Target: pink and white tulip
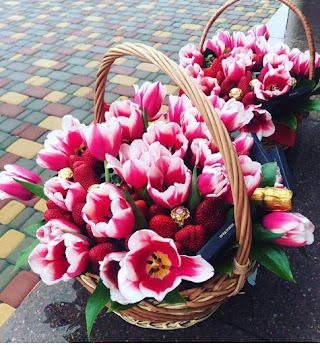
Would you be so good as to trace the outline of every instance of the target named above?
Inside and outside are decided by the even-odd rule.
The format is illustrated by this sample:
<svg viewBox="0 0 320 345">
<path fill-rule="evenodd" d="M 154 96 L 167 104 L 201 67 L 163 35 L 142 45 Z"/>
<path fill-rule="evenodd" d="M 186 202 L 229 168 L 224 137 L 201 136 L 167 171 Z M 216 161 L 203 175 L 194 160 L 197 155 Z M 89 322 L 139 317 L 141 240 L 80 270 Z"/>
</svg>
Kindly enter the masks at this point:
<svg viewBox="0 0 320 345">
<path fill-rule="evenodd" d="M 222 61 L 222 66 L 225 77 L 229 77 L 235 81 L 239 81 L 241 77 L 245 75 L 246 69 L 246 60 L 239 58 L 231 56 L 230 56 L 223 60 Z"/>
<path fill-rule="evenodd" d="M 90 225 L 94 236 L 99 237 L 109 237 L 119 239 L 129 236 L 133 232 L 135 219 L 131 206 L 126 200 L 120 189 L 111 183 L 101 183 L 99 187 L 91 190 L 87 195 L 86 202 L 82 210 L 82 215 L 85 222 Z"/>
<path fill-rule="evenodd" d="M 72 211 L 75 205 L 82 202 L 85 202 L 87 193 L 78 181 L 75 183 L 64 179 L 59 177 L 54 177 L 47 181 L 44 185 L 44 194 L 51 200 L 60 208 L 65 211 Z"/>
<path fill-rule="evenodd" d="M 159 112 L 166 94 L 166 87 L 159 82 L 152 83 L 150 82 L 145 82 L 140 88 L 136 85 L 134 85 L 135 93 L 134 102 L 145 112 L 147 116 L 149 121 L 154 121 L 158 119 L 161 115 Z"/>
<path fill-rule="evenodd" d="M 41 178 L 36 174 L 23 167 L 13 164 L 7 164 L 4 166 L 4 170 L 0 174 L 0 200 L 8 198 L 14 198 L 25 201 L 30 200 L 35 197 L 35 195 L 13 179 L 16 179 L 35 184 L 41 184 L 42 182 Z"/>
<path fill-rule="evenodd" d="M 41 279 L 45 284 L 50 285 L 57 283 L 60 281 L 68 281 L 84 272 L 87 267 L 89 262 L 88 255 L 90 247 L 89 242 L 84 238 L 80 236 L 68 233 L 64 233 L 57 236 L 46 244 L 38 244 L 31 253 L 28 259 L 29 264 L 33 272 L 39 274 Z"/>
<path fill-rule="evenodd" d="M 256 25 L 246 32 L 248 36 L 259 37 L 263 37 L 267 40 L 268 40 L 270 36 L 267 26 L 263 24 L 259 25 Z"/>
<path fill-rule="evenodd" d="M 61 235 L 65 232 L 62 231 L 69 232 L 75 234 L 81 234 L 81 230 L 75 224 L 65 220 L 59 219 L 51 219 L 44 225 L 39 228 L 36 233 L 36 237 L 37 237 L 41 244 L 47 244 L 52 240 Z"/>
<path fill-rule="evenodd" d="M 173 239 L 163 238 L 147 228 L 136 232 L 131 236 L 128 243 L 129 251 L 120 262 L 121 267 L 118 274 L 118 284 L 120 292 L 127 300 L 130 303 L 135 303 L 140 301 L 145 298 L 154 298 L 158 301 L 162 301 L 167 293 L 175 289 L 180 284 L 182 280 L 186 280 L 198 283 L 208 280 L 214 275 L 214 268 L 200 256 L 195 256 L 191 257 L 183 255 L 179 255 Z"/>
<path fill-rule="evenodd" d="M 111 155 L 107 155 L 106 158 L 108 162 L 108 168 L 113 168 L 122 179 L 128 184 L 134 187 L 139 188 L 145 187 L 147 184 L 147 173 L 150 167 L 162 156 L 167 156 L 171 157 L 171 152 L 158 142 L 155 142 L 149 145 L 140 139 L 135 139 L 130 145 L 126 144 L 122 144 L 119 153 L 119 160 Z"/>
<path fill-rule="evenodd" d="M 181 122 L 181 126 L 184 134 L 190 143 L 191 142 L 195 139 L 200 138 L 211 138 L 211 136 L 207 126 L 202 116 L 199 112 L 195 107 L 193 107 L 185 111 Z"/>
<path fill-rule="evenodd" d="M 311 223 L 309 219 L 299 213 L 279 212 L 272 212 L 265 216 L 262 221 L 263 226 L 268 230 L 274 233 L 279 234 L 283 233 L 283 236 L 273 241 L 277 244 L 285 246 L 299 247 L 312 244 L 314 241 L 314 232 L 315 226 Z"/>
<path fill-rule="evenodd" d="M 158 142 L 169 150 L 174 157 L 178 157 L 183 158 L 185 155 L 188 148 L 188 140 L 184 135 L 180 126 L 176 123 L 167 123 L 159 121 L 148 128 L 146 133 L 144 133 L 142 137 L 143 141 L 150 145 L 155 142 Z"/>
<path fill-rule="evenodd" d="M 268 66 L 269 70 L 273 68 L 274 69 L 280 67 L 278 66 L 283 66 L 283 67 L 286 71 L 290 72 L 293 66 L 293 62 L 289 60 L 289 57 L 285 54 L 268 53 L 264 56 L 263 61 L 263 66 Z"/>
<path fill-rule="evenodd" d="M 142 115 L 142 111 L 139 109 L 138 105 L 134 103 L 129 100 L 122 101 L 116 101 L 111 104 L 108 112 L 105 113 L 106 121 L 110 120 L 114 116 L 120 124 L 122 132 L 122 140 L 130 142 L 134 139 L 140 138 L 144 131 L 144 127 Z"/>
<path fill-rule="evenodd" d="M 224 165 L 220 163 L 216 163 L 214 164 L 205 166 L 202 171 L 198 178 L 198 185 L 200 193 L 209 197 L 219 197 L 225 195 L 230 187 L 230 185 L 226 170 Z"/>
<path fill-rule="evenodd" d="M 272 135 L 275 131 L 275 126 L 272 120 L 272 117 L 270 113 L 266 110 L 261 108 L 261 106 L 251 105 L 250 105 L 244 108 L 253 112 L 254 116 L 250 122 L 241 129 L 242 132 L 255 132 L 260 141 L 263 137 L 268 137 Z"/>
<path fill-rule="evenodd" d="M 110 296 L 112 301 L 116 301 L 124 305 L 129 303 L 125 297 L 121 293 L 119 289 L 118 277 L 118 273 L 120 269 L 120 261 L 123 259 L 127 252 L 114 252 L 106 255 L 100 263 L 100 276 L 104 285 L 110 289 Z"/>
<path fill-rule="evenodd" d="M 257 81 L 254 85 L 254 92 L 257 98 L 266 101 L 273 97 L 277 97 L 282 95 L 288 92 L 291 88 L 291 82 L 292 78 L 290 74 L 283 66 L 279 66 L 279 67 L 275 69 L 271 69 L 264 75 L 263 82 Z"/>
<path fill-rule="evenodd" d="M 179 58 L 180 64 L 182 67 L 186 67 L 188 65 L 192 65 L 196 63 L 201 66 L 203 65 L 204 60 L 203 56 L 199 50 L 199 48 L 193 44 L 190 43 L 180 49 L 179 54 Z"/>
<path fill-rule="evenodd" d="M 235 148 L 236 152 L 240 155 L 249 155 L 249 152 L 252 147 L 254 143 L 254 140 L 251 134 L 249 133 L 241 133 L 232 143 Z"/>
<path fill-rule="evenodd" d="M 36 161 L 39 166 L 56 171 L 58 171 L 66 167 L 69 167 L 69 156 L 80 153 L 84 146 L 83 133 L 80 132 L 80 122 L 76 119 L 70 115 L 65 115 L 62 120 L 62 130 L 54 130 L 49 133 L 44 143 L 44 148 L 39 151 L 37 157 Z"/>
<path fill-rule="evenodd" d="M 112 118 L 107 121 L 102 123 L 94 123 L 88 126 L 82 124 L 81 129 L 86 145 L 92 155 L 99 160 L 104 161 L 106 154 L 117 156 L 119 151 L 120 146 L 122 142 L 122 132 L 120 123 L 118 122 L 116 118 Z"/>
<path fill-rule="evenodd" d="M 189 108 L 193 107 L 192 103 L 189 98 L 185 95 L 180 96 L 175 96 L 171 95 L 169 96 L 168 107 L 168 114 L 165 119 L 169 122 L 174 122 L 180 125 L 181 125 L 181 121 L 183 117 L 183 113 Z"/>
<path fill-rule="evenodd" d="M 183 159 L 176 157 L 171 157 L 161 156 L 148 171 L 147 177 L 148 177 L 147 191 L 151 197 L 159 206 L 172 209 L 176 206 L 183 204 L 187 200 L 191 187 L 192 173 L 185 165 Z"/>
</svg>

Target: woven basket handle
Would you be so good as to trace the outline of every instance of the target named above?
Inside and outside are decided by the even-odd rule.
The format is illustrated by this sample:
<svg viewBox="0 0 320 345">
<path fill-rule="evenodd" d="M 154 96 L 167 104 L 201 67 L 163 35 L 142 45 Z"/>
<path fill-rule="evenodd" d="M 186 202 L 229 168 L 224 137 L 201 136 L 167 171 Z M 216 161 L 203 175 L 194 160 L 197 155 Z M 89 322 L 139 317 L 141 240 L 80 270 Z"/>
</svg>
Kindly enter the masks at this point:
<svg viewBox="0 0 320 345">
<path fill-rule="evenodd" d="M 229 134 L 211 103 L 205 95 L 196 85 L 188 75 L 173 61 L 165 55 L 151 47 L 141 44 L 123 43 L 111 48 L 103 57 L 97 76 L 94 101 L 95 121 L 97 123 L 103 122 L 105 110 L 104 109 L 104 96 L 107 76 L 113 62 L 118 58 L 128 55 L 135 56 L 153 64 L 164 72 L 174 80 L 178 87 L 183 90 L 197 108 L 202 115 L 209 130 L 222 155 L 229 178 L 234 201 L 235 221 L 237 232 L 237 237 L 239 244 L 237 254 L 235 259 L 239 265 L 245 266 L 247 265 L 251 244 L 251 221 L 249 204 L 249 200 L 247 195 L 243 176 L 238 157 L 231 141 Z"/>
<path fill-rule="evenodd" d="M 307 39 L 310 55 L 309 81 L 310 80 L 314 79 L 315 75 L 315 49 L 314 40 L 310 25 L 307 19 L 299 8 L 290 1 L 288 0 L 277 0 L 284 4 L 295 13 L 301 22 L 303 26 Z M 213 24 L 222 13 L 229 7 L 240 0 L 230 0 L 218 9 L 216 13 L 211 17 L 206 26 L 202 35 L 199 46 L 199 50 L 202 51 L 204 43 L 206 39 L 208 33 Z"/>
</svg>

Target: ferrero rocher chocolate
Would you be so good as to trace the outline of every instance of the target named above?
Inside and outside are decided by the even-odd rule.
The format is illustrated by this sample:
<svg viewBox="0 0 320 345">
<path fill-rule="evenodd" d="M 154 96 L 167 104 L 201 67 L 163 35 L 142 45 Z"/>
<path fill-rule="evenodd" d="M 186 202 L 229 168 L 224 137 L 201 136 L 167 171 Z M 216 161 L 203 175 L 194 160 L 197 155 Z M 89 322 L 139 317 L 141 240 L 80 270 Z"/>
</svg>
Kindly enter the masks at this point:
<svg viewBox="0 0 320 345">
<path fill-rule="evenodd" d="M 93 190 L 101 188 L 100 187 L 100 185 L 98 184 L 94 184 L 92 185 L 88 188 L 88 192 L 92 191 Z"/>
<path fill-rule="evenodd" d="M 186 207 L 180 206 L 178 206 L 173 209 L 172 210 L 170 214 L 171 217 L 175 222 L 178 226 L 178 227 L 182 227 L 190 222 L 191 219 L 190 212 Z"/>
<path fill-rule="evenodd" d="M 297 80 L 293 77 L 291 79 L 291 86 L 293 89 L 296 85 L 297 84 Z"/>
<path fill-rule="evenodd" d="M 73 172 L 71 168 L 67 167 L 62 169 L 61 169 L 58 174 L 58 177 L 62 178 L 66 180 L 70 180 L 73 176 Z"/>
<path fill-rule="evenodd" d="M 277 211 L 291 211 L 292 207 L 291 201 L 293 193 L 292 190 L 273 187 L 267 187 L 263 188 L 257 188 L 253 194 L 250 199 L 260 205 L 264 207 L 268 210 Z"/>
<path fill-rule="evenodd" d="M 259 80 L 257 79 L 252 79 L 249 83 L 250 86 L 253 91 L 255 83 L 259 82 Z"/>
<path fill-rule="evenodd" d="M 229 97 L 232 98 L 237 99 L 235 100 L 240 100 L 243 96 L 243 91 L 239 88 L 232 88 L 229 93 Z"/>
</svg>

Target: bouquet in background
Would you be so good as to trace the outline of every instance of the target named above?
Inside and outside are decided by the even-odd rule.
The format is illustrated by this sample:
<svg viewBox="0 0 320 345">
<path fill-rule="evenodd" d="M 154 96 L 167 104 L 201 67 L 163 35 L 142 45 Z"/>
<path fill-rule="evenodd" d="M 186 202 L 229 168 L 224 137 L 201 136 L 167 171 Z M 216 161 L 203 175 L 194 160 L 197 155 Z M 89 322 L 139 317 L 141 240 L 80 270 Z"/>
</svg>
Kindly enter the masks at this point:
<svg viewBox="0 0 320 345">
<path fill-rule="evenodd" d="M 23 252 L 18 260 L 17 267 L 27 260 L 35 273 L 39 274 L 43 282 L 49 285 L 69 280 L 89 271 L 101 277 L 96 289 L 89 299 L 86 312 L 89 335 L 94 319 L 106 303 L 112 312 L 129 308 L 145 299 L 154 299 L 161 303 L 186 303 L 182 291 L 192 284 L 201 284 L 220 272 L 232 275 L 232 261 L 237 243 L 235 234 L 216 261 L 207 261 L 199 254 L 205 245 L 212 242 L 215 235 L 233 215 L 233 199 L 228 175 L 221 155 L 201 115 L 186 96 L 169 96 L 167 108 L 163 106 L 166 93 L 165 87 L 160 82 L 148 83 L 136 87 L 134 100 L 117 101 L 105 106 L 105 122 L 85 125 L 69 114 L 62 119 L 62 129 L 50 132 L 37 158 L 38 166 L 58 172 L 55 176 L 44 182 L 33 172 L 15 165 L 6 165 L 0 176 L 0 198 L 15 198 L 26 201 L 37 195 L 46 200 L 47 209 L 44 213 L 44 220 L 30 226 L 26 231 L 37 238 L 34 244 Z M 284 279 L 294 281 L 283 246 L 301 247 L 313 243 L 314 225 L 301 214 L 290 212 L 292 192 L 284 186 L 280 171 L 275 161 L 262 164 L 249 156 L 255 141 L 249 130 L 255 125 L 263 123 L 271 130 L 272 122 L 268 112 L 255 101 L 245 106 L 241 101 L 226 95 L 219 97 L 224 81 L 219 85 L 216 78 L 204 76 L 201 80 L 211 101 L 229 132 L 243 172 L 247 193 L 258 210 L 253 226 L 252 262 L 258 262 Z M 242 64 L 248 58 L 247 66 L 253 67 L 255 59 L 246 54 L 243 59 L 233 58 L 231 76 L 241 69 L 241 81 L 249 74 Z M 200 69 L 207 75 L 213 67 L 202 68 L 205 58 L 196 54 L 186 69 Z M 276 70 L 287 76 L 289 72 L 281 67 L 271 68 L 268 63 L 265 80 Z M 263 89 L 263 81 L 257 80 L 261 94 L 270 92 Z M 231 47 L 240 54 L 249 47 Z M 261 47 L 268 47 L 264 36 L 260 35 Z M 265 202 L 264 197 L 271 191 L 274 199 Z M 221 61 L 226 68 L 229 57 Z M 256 35 L 250 36 L 253 46 Z M 213 44 L 206 43 L 208 48 L 214 49 Z M 239 42 L 243 42 L 244 36 L 239 36 Z M 227 46 L 220 50 L 226 52 Z M 255 95 L 251 90 L 247 94 Z"/>
<path fill-rule="evenodd" d="M 316 88 L 319 80 L 319 74 L 320 58 L 319 54 L 315 53 L 315 62 L 316 74 L 313 80 L 309 80 L 310 60 L 310 51 L 303 52 L 296 48 L 291 49 L 288 45 L 281 43 L 272 46 L 268 41 L 269 35 L 266 25 L 256 25 L 246 33 L 222 31 L 204 42 L 203 51 L 191 43 L 181 48 L 179 53 L 180 63 L 189 76 L 191 76 L 206 95 L 217 95 L 220 99 L 220 104 L 229 103 L 235 100 L 240 101 L 245 110 L 251 111 L 255 115 L 239 130 L 255 132 L 260 139 L 268 138 L 286 146 L 293 146 L 295 141 L 297 129 L 302 113 L 314 110 L 320 110 L 320 101 L 310 100 L 311 95 L 320 94 L 320 88 Z"/>
</svg>

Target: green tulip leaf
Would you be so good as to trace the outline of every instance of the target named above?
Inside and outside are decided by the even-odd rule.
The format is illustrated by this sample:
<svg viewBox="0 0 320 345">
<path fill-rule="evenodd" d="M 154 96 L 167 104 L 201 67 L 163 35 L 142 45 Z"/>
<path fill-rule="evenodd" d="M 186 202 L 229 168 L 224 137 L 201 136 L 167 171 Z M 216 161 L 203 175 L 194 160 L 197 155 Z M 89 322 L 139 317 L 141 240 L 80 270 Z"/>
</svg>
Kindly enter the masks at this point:
<svg viewBox="0 0 320 345">
<path fill-rule="evenodd" d="M 262 167 L 262 180 L 259 186 L 261 188 L 268 187 L 266 186 L 273 187 L 276 181 L 277 165 L 277 163 L 275 162 L 268 162 L 270 163 L 263 164 Z"/>
<path fill-rule="evenodd" d="M 110 306 L 108 310 L 107 309 L 107 313 L 110 313 L 116 311 L 126 310 L 131 308 L 137 305 L 138 303 L 124 305 L 119 303 L 115 301 L 112 301 Z"/>
<path fill-rule="evenodd" d="M 90 340 L 90 336 L 94 322 L 96 318 L 101 311 L 106 305 L 108 303 L 111 301 L 110 295 L 110 291 L 103 283 L 101 279 L 98 283 L 96 288 L 90 296 L 87 302 L 86 308 L 85 311 L 87 330 L 87 335 L 89 340 Z"/>
<path fill-rule="evenodd" d="M 43 186 L 25 181 L 18 179 L 15 178 L 13 179 L 24 187 L 29 191 L 36 195 L 45 200 L 48 200 L 48 197 L 44 194 L 43 190 Z"/>
<path fill-rule="evenodd" d="M 36 233 L 38 229 L 46 223 L 44 219 L 42 219 L 32 224 L 25 229 L 24 228 L 24 232 L 34 237 L 36 236 Z"/>
<path fill-rule="evenodd" d="M 258 242 L 271 242 L 277 239 L 282 237 L 285 234 L 283 233 L 277 233 L 277 234 L 270 231 L 265 228 L 260 224 L 253 224 L 252 229 L 252 235 L 253 241 Z"/>
<path fill-rule="evenodd" d="M 189 197 L 187 202 L 187 206 L 191 214 L 195 214 L 197 208 L 201 201 L 201 198 L 200 193 L 198 187 L 198 179 L 196 165 L 193 170 L 192 179 L 192 183 L 190 192 Z"/>
<path fill-rule="evenodd" d="M 168 293 L 162 301 L 162 303 L 172 304 L 185 303 L 186 303 L 186 301 L 183 296 L 179 293 L 178 288 L 175 288 L 175 289 Z"/>
<path fill-rule="evenodd" d="M 251 254 L 255 260 L 273 273 L 277 275 L 282 278 L 291 282 L 296 282 L 292 274 L 288 258 L 283 248 L 277 245 L 270 243 L 264 242 L 259 243 L 253 242 L 251 249 Z"/>
<path fill-rule="evenodd" d="M 18 269 L 23 266 L 27 261 L 28 263 L 28 258 L 31 253 L 35 247 L 39 244 L 39 240 L 37 239 L 35 239 L 28 247 L 21 251 L 21 252 L 18 258 L 13 271 L 17 270 Z"/>
</svg>

